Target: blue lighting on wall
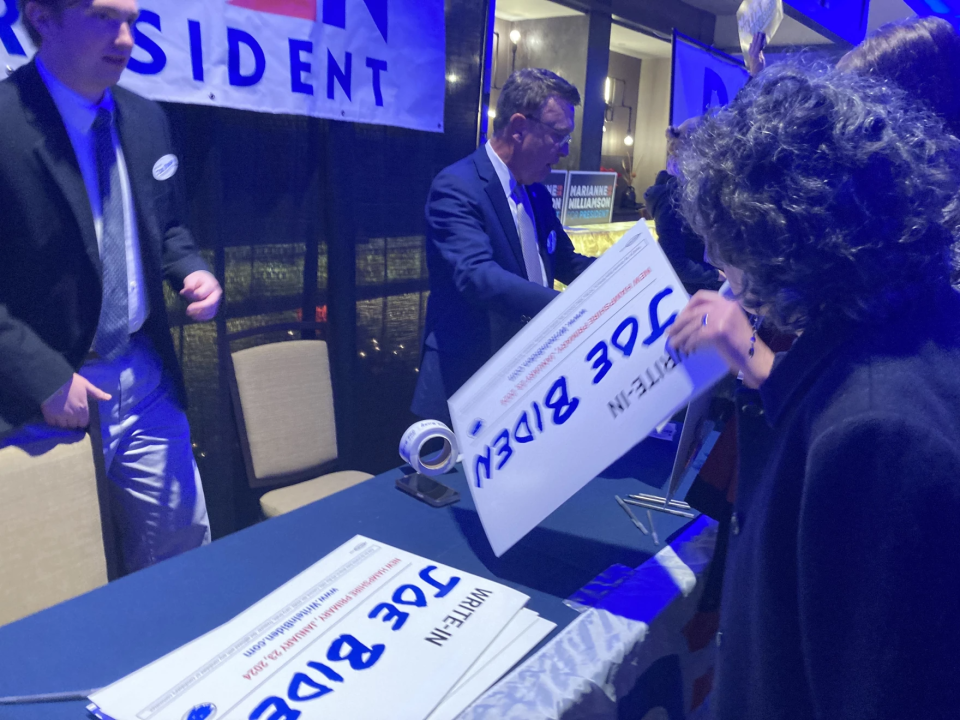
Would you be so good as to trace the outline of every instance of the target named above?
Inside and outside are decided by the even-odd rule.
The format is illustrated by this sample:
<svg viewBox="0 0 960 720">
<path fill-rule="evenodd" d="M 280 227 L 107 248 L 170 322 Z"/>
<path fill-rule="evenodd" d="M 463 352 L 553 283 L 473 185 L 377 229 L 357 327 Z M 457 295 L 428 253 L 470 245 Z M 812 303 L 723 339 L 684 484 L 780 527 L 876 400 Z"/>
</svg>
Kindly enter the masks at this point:
<svg viewBox="0 0 960 720">
<path fill-rule="evenodd" d="M 960 0 L 905 0 L 906 4 L 920 16 L 924 16 L 935 15 L 944 17 L 952 22 L 956 25 L 960 16 Z"/>
<path fill-rule="evenodd" d="M 785 13 L 830 39 L 855 45 L 862 41 L 866 33 L 870 0 L 785 0 Z"/>
</svg>

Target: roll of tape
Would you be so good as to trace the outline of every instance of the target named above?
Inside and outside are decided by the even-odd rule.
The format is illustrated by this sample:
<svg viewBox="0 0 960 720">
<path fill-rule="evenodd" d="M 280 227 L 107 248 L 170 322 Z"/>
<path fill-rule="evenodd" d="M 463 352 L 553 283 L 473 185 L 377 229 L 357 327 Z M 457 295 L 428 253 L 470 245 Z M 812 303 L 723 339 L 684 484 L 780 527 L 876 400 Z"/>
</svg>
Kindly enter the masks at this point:
<svg viewBox="0 0 960 720">
<path fill-rule="evenodd" d="M 402 436 L 399 448 L 399 453 L 402 459 L 409 464 L 415 471 L 424 475 L 433 476 L 445 473 L 456 463 L 458 456 L 458 448 L 454 432 L 444 424 L 435 420 L 423 420 L 412 425 Z M 443 441 L 443 446 L 438 455 L 427 461 L 421 460 L 421 452 L 427 441 L 440 437 Z"/>
</svg>

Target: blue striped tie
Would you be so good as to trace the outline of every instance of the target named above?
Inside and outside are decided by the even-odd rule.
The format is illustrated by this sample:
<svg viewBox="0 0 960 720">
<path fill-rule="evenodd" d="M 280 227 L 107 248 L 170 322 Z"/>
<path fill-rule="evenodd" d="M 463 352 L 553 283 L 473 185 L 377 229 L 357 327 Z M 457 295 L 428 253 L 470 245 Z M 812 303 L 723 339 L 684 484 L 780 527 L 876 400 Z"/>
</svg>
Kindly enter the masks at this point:
<svg viewBox="0 0 960 720">
<path fill-rule="evenodd" d="M 129 321 L 124 210 L 117 156 L 112 133 L 112 117 L 110 111 L 100 108 L 93 126 L 93 130 L 99 188 L 102 208 L 102 228 L 100 242 L 100 253 L 102 269 L 102 305 L 93 348 L 97 354 L 108 360 L 114 359 L 123 353 L 129 343 Z"/>
</svg>

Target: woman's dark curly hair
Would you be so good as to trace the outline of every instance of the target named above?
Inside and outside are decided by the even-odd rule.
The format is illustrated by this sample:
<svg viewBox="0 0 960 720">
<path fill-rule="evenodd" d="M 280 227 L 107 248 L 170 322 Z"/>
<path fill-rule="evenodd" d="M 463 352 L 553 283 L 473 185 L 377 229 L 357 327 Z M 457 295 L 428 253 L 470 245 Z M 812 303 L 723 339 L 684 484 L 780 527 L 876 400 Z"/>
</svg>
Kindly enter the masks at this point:
<svg viewBox="0 0 960 720">
<path fill-rule="evenodd" d="M 921 18 L 917 17 L 886 24 L 870 35 L 859 45 L 842 57 L 837 66 L 842 71 L 872 75 L 892 81 L 909 94 L 923 102 L 943 118 L 949 131 L 960 138 L 960 79 L 957 75 L 960 64 L 960 35 L 950 22 L 940 17 L 929 16 Z"/>
<path fill-rule="evenodd" d="M 960 141 L 944 131 L 941 119 L 905 99 L 902 91 L 858 74 L 790 62 L 774 65 L 749 83 L 729 106 L 709 117 L 681 148 L 682 191 L 681 212 L 704 241 L 712 261 L 744 271 L 743 304 L 759 309 L 783 331 L 799 331 L 818 321 L 843 318 L 880 321 L 918 298 L 927 287 L 948 284 L 953 267 L 952 247 L 960 231 Z"/>
</svg>

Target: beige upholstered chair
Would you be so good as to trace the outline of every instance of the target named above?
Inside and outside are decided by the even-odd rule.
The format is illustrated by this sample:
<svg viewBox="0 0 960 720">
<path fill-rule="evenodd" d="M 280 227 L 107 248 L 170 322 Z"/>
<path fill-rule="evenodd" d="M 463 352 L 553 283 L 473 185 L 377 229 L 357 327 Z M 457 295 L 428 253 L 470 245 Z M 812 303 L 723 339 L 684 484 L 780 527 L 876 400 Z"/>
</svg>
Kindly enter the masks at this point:
<svg viewBox="0 0 960 720">
<path fill-rule="evenodd" d="M 101 519 L 97 466 L 90 437 L 79 433 L 76 442 L 56 444 L 48 442 L 0 450 L 0 626 L 106 584 L 108 576 Z"/>
<path fill-rule="evenodd" d="M 281 485 L 285 486 L 265 493 L 260 499 L 261 512 L 268 518 L 288 512 L 371 478 L 370 474 L 346 470 L 334 472 L 338 455 L 331 376 L 326 342 L 318 340 L 291 340 L 261 345 L 232 353 L 233 376 L 231 386 L 249 483 L 254 490 Z"/>
</svg>

